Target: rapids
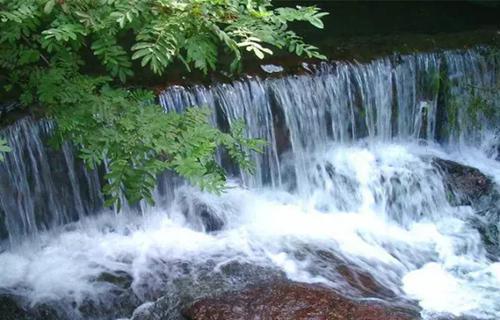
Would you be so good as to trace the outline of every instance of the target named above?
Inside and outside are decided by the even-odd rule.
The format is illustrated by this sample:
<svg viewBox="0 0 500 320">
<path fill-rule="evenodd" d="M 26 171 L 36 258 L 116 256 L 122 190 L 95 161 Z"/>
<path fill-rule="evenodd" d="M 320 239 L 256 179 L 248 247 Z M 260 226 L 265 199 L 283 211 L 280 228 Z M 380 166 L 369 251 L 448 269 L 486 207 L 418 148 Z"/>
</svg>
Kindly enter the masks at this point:
<svg viewBox="0 0 500 320">
<path fill-rule="evenodd" d="M 236 263 L 255 266 L 283 273 L 291 280 L 310 283 L 321 282 L 350 296 L 384 300 L 399 305 L 419 304 L 422 318 L 431 319 L 444 314 L 489 319 L 500 319 L 500 261 L 488 254 L 479 232 L 471 222 L 477 214 L 474 206 L 450 206 L 442 173 L 432 165 L 432 157 L 452 160 L 479 169 L 496 184 L 500 183 L 500 165 L 496 160 L 496 136 L 485 119 L 481 130 L 467 130 L 467 111 L 458 110 L 457 116 L 462 128 L 445 134 L 448 120 L 441 110 L 447 99 L 443 86 L 465 104 L 470 95 L 469 86 L 498 85 L 500 62 L 489 58 L 486 49 L 382 58 L 368 64 L 340 63 L 319 66 L 311 75 L 267 79 L 251 78 L 210 87 L 170 87 L 158 99 L 168 112 L 180 111 L 187 106 L 205 104 L 214 111 L 213 124 L 223 127 L 242 116 L 248 124 L 248 136 L 265 138 L 269 143 L 264 155 L 253 155 L 258 169 L 255 176 L 247 175 L 228 163 L 227 168 L 232 174 L 231 189 L 220 197 L 195 190 L 171 175 L 160 176 L 156 196 L 159 206 L 130 208 L 119 214 L 101 208 L 99 173 L 83 169 L 70 145 L 57 152 L 44 146 L 52 128 L 48 122 L 24 119 L 4 130 L 13 151 L 0 166 L 0 234 L 3 239 L 0 256 L 0 291 L 15 295 L 29 305 L 45 304 L 56 305 L 60 319 L 131 317 L 133 310 L 121 313 L 107 312 L 115 306 L 115 297 L 124 290 L 121 282 L 128 282 L 140 309 L 162 296 L 182 295 L 178 282 L 201 283 L 206 273 L 220 273 L 223 267 Z M 320 253 L 327 253 L 354 269 L 370 275 L 383 290 L 370 296 L 353 286 L 336 270 L 328 267 Z M 222 277 L 221 281 L 208 289 L 239 288 L 252 280 L 236 281 Z M 127 280 L 101 282 L 103 273 Z M 94 311 L 83 312 L 81 306 L 94 305 Z"/>
</svg>

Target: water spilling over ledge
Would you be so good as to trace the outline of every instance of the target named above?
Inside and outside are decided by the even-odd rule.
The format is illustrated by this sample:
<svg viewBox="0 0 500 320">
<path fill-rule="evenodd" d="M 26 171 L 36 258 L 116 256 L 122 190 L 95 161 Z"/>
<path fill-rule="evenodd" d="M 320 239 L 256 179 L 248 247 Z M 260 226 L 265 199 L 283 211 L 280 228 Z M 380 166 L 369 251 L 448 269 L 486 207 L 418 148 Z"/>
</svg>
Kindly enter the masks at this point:
<svg viewBox="0 0 500 320">
<path fill-rule="evenodd" d="M 366 64 L 340 62 L 317 67 L 311 74 L 270 79 L 250 78 L 215 86 L 169 87 L 158 99 L 167 112 L 180 111 L 190 105 L 206 105 L 213 110 L 212 123 L 226 129 L 235 118 L 244 118 L 248 126 L 247 136 L 264 138 L 270 143 L 264 155 L 253 155 L 258 168 L 254 176 L 242 174 L 222 154 L 218 156 L 232 174 L 234 189 L 219 198 L 192 189 L 170 174 L 160 177 L 156 195 L 158 206 L 153 209 L 143 204 L 118 215 L 101 209 L 99 173 L 86 171 L 78 161 L 75 150 L 66 144 L 58 153 L 45 146 L 52 125 L 26 118 L 3 130 L 14 150 L 0 166 L 0 233 L 3 239 L 0 261 L 0 291 L 19 297 L 20 305 L 51 307 L 60 319 L 131 317 L 133 310 L 143 303 L 168 300 L 168 319 L 178 319 L 179 308 L 187 301 L 217 291 L 242 289 L 246 284 L 286 278 L 299 282 L 322 283 L 351 297 L 376 298 L 398 306 L 421 307 L 421 316 L 431 318 L 442 314 L 463 315 L 492 320 L 500 317 L 500 264 L 493 248 L 499 244 L 495 225 L 496 204 L 484 207 L 482 201 L 450 201 L 453 194 L 447 183 L 447 173 L 434 159 L 449 159 L 478 169 L 491 180 L 487 196 L 494 194 L 500 175 L 494 147 L 495 135 L 486 119 L 480 115 L 481 129 L 472 128 L 466 108 L 454 110 L 456 119 L 450 119 L 451 102 L 466 105 L 472 95 L 470 87 L 498 87 L 500 62 L 483 49 L 382 58 Z M 244 272 L 234 271 L 234 265 L 244 266 Z M 460 129 L 449 126 L 452 120 L 458 123 Z M 491 231 L 488 235 L 477 223 Z"/>
</svg>

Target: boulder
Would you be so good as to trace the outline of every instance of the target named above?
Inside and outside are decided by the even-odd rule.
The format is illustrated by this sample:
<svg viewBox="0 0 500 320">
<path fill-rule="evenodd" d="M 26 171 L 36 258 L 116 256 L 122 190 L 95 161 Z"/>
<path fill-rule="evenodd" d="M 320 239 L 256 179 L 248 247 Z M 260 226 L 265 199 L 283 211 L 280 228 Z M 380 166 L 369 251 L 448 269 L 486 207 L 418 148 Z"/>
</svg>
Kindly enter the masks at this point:
<svg viewBox="0 0 500 320">
<path fill-rule="evenodd" d="M 230 211 L 232 209 L 228 206 L 224 206 L 221 208 L 209 203 L 202 195 L 186 192 L 179 192 L 176 199 L 176 203 L 182 213 L 194 230 L 210 233 L 222 230 L 225 224 L 225 214 L 224 209 Z"/>
<path fill-rule="evenodd" d="M 44 304 L 39 304 L 34 306 L 30 306 L 28 301 L 24 298 L 14 293 L 5 291 L 0 293 L 0 319 L 5 320 L 62 320 L 71 319 L 71 317 L 59 313 L 51 306 Z"/>
<path fill-rule="evenodd" d="M 479 170 L 453 161 L 437 158 L 433 158 L 432 161 L 433 166 L 441 172 L 445 180 L 445 186 L 450 195 L 449 198 L 450 202 L 455 205 L 470 205 L 477 201 L 482 197 L 491 193 L 493 189 L 493 184 L 490 178 L 489 178 Z"/>
<path fill-rule="evenodd" d="M 15 296 L 4 294 L 0 295 L 0 318 L 4 320 L 31 320 L 32 318 L 28 312 L 25 307 L 21 306 L 18 299 L 15 298 Z"/>
<path fill-rule="evenodd" d="M 250 320 L 259 319 L 288 320 L 384 320 L 402 320 L 419 319 L 418 315 L 408 313 L 400 310 L 398 311 L 382 305 L 349 299 L 321 285 L 313 284 L 305 284 L 288 282 L 269 285 L 250 287 L 238 292 L 228 292 L 218 296 L 206 297 L 195 302 L 183 311 L 183 316 L 189 320 Z"/>
<path fill-rule="evenodd" d="M 98 287 L 107 288 L 108 291 L 105 296 L 93 297 L 88 297 L 83 300 L 75 311 L 84 319 L 107 319 L 128 318 L 132 313 L 142 302 L 134 293 L 132 287 L 133 277 L 126 272 L 119 270 L 109 270 L 104 272 L 92 279 L 93 284 Z"/>
<path fill-rule="evenodd" d="M 0 290 L 0 320 L 53 320 L 86 319 L 113 319 L 129 317 L 137 306 L 142 303 L 135 295 L 131 287 L 132 277 L 127 273 L 120 271 L 105 272 L 93 279 L 94 283 L 102 288 L 108 287 L 109 291 L 106 295 L 102 295 L 93 298 L 89 297 L 84 298 L 79 304 L 70 299 L 47 299 L 34 304 L 26 297 L 12 290 Z"/>
<path fill-rule="evenodd" d="M 358 297 L 371 298 L 377 298 L 385 300 L 393 300 L 397 298 L 398 293 L 394 292 L 380 283 L 369 273 L 361 267 L 350 262 L 334 251 L 316 248 L 309 246 L 302 249 L 300 253 L 295 253 L 295 259 L 301 259 L 303 257 L 310 262 L 310 266 L 307 270 L 312 276 L 319 277 L 326 279 L 337 285 L 336 289 L 347 295 Z"/>
<path fill-rule="evenodd" d="M 500 194 L 494 185 L 493 181 L 479 170 L 471 167 L 448 160 L 433 158 L 432 163 L 443 175 L 449 202 L 453 205 L 470 205 L 476 212 L 475 216 L 469 221 L 480 234 L 486 249 L 491 259 L 496 260 L 500 257 Z"/>
<path fill-rule="evenodd" d="M 181 313 L 182 309 L 191 304 L 198 299 L 213 294 L 221 294 L 230 290 L 241 290 L 248 285 L 263 285 L 269 283 L 273 283 L 286 281 L 286 277 L 284 273 L 278 269 L 233 261 L 223 265 L 219 266 L 213 261 L 209 261 L 199 264 L 194 264 L 186 262 L 180 262 L 174 265 L 164 265 L 168 273 L 165 279 L 161 284 L 163 290 L 156 295 L 147 297 L 148 302 L 138 307 L 133 313 L 132 320 L 179 320 L 184 319 Z M 148 292 L 155 291 L 148 287 L 143 288 Z M 177 276 L 169 280 L 168 274 Z"/>
</svg>

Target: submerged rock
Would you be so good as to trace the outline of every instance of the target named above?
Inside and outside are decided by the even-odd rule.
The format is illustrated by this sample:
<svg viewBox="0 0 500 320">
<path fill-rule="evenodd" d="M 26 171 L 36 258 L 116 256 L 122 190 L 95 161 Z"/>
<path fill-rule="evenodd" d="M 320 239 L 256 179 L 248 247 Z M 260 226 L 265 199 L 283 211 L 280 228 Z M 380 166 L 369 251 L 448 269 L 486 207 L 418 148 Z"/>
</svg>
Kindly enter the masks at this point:
<svg viewBox="0 0 500 320">
<path fill-rule="evenodd" d="M 403 320 L 418 319 L 416 315 L 394 310 L 381 305 L 348 299 L 333 291 L 320 285 L 293 283 L 289 282 L 263 286 L 250 287 L 238 292 L 228 292 L 218 296 L 202 298 L 184 310 L 183 314 L 186 319 L 191 320 L 245 320 L 262 319 L 285 320 L 364 320 Z"/>
</svg>

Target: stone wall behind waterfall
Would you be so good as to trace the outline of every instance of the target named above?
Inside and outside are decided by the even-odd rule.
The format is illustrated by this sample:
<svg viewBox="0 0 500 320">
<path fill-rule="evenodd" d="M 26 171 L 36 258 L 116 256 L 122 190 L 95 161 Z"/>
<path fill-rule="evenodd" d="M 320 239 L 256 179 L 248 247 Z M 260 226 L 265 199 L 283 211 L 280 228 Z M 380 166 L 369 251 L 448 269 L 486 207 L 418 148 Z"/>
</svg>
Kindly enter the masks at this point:
<svg viewBox="0 0 500 320">
<path fill-rule="evenodd" d="M 464 143 L 477 142 L 488 127 L 487 121 L 480 118 L 485 131 L 465 130 L 469 118 L 465 109 L 458 110 L 457 116 L 461 129 L 449 130 L 447 109 L 451 94 L 464 105 L 470 100 L 470 86 L 487 87 L 498 85 L 500 64 L 497 57 L 490 56 L 488 50 L 484 49 L 388 57 L 363 64 L 337 62 L 312 68 L 310 74 L 267 79 L 247 78 L 228 84 L 218 84 L 211 86 L 171 87 L 159 96 L 159 102 L 169 112 L 180 111 L 190 105 L 205 105 L 213 110 L 212 123 L 225 130 L 236 118 L 244 118 L 248 126 L 247 136 L 264 138 L 269 144 L 264 155 L 253 155 L 258 168 L 254 177 L 243 173 L 240 178 L 245 185 L 255 188 L 267 186 L 305 192 L 294 182 L 305 178 L 307 165 L 306 156 L 313 149 L 322 147 L 328 142 L 347 143 L 363 139 L 369 144 L 377 141 L 422 139 L 447 143 Z M 78 160 L 74 148 L 68 145 L 57 151 L 50 149 L 46 143 L 52 129 L 49 123 L 26 118 L 1 131 L 0 135 L 6 136 L 13 151 L 0 166 L 0 237 L 14 244 L 24 237 L 38 238 L 41 231 L 56 227 L 95 213 L 102 207 L 99 174 L 85 170 Z M 160 178 L 156 197 L 164 199 L 158 203 L 168 204 L 180 182 L 173 177 L 165 176 Z M 223 153 L 218 157 L 232 173 L 238 175 L 238 169 L 231 166 Z M 281 156 L 285 153 L 291 153 L 294 161 L 282 161 Z"/>
</svg>

